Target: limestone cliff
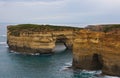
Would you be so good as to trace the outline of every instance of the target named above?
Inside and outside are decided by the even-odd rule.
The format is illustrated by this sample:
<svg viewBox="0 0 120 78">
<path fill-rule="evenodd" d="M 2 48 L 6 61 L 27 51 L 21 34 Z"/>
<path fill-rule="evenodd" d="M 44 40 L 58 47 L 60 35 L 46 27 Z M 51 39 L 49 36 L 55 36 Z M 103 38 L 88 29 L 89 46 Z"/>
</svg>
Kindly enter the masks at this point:
<svg viewBox="0 0 120 78">
<path fill-rule="evenodd" d="M 33 53 L 53 53 L 53 49 L 54 49 L 56 41 L 57 42 L 61 42 L 65 44 L 65 45 L 68 49 L 72 49 L 73 39 L 73 31 L 77 29 L 79 30 L 79 28 L 68 27 L 52 26 L 46 25 L 42 25 L 26 24 L 21 24 L 23 25 L 9 26 L 7 28 L 8 32 L 7 33 L 7 42 L 10 49 L 15 51 L 24 53 L 28 54 Z"/>
<path fill-rule="evenodd" d="M 120 57 L 119 59 L 120 53 L 120 33 L 119 29 L 118 31 L 112 31 L 107 33 L 101 32 L 95 32 L 86 30 L 82 30 L 76 33 L 78 34 L 75 35 L 75 39 L 73 45 L 73 67 L 82 69 L 93 70 L 102 69 L 102 72 L 105 74 L 111 75 L 115 75 L 120 76 Z"/>
<path fill-rule="evenodd" d="M 99 27 L 98 25 L 98 30 L 94 31 L 92 31 L 89 28 L 80 30 L 80 28 L 66 27 L 55 26 L 43 25 L 25 24 L 21 24 L 23 25 L 9 26 L 7 28 L 7 42 L 10 49 L 15 51 L 28 54 L 33 53 L 31 54 L 40 53 L 53 53 L 53 50 L 56 42 L 60 42 L 64 43 L 68 50 L 69 49 L 73 49 L 73 67 L 76 68 L 91 70 L 96 70 L 101 69 L 104 74 L 120 76 L 120 25 L 110 25 L 106 27 L 103 24 L 102 29 L 101 31 L 101 27 L 99 31 Z M 103 31 L 104 29 L 104 33 Z"/>
</svg>

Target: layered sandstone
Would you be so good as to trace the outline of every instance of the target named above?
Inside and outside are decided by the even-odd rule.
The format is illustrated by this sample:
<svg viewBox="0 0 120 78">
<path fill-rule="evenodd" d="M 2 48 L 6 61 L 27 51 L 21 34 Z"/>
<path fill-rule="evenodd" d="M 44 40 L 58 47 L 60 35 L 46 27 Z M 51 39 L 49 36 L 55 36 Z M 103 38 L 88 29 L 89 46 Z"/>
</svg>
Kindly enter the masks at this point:
<svg viewBox="0 0 120 78">
<path fill-rule="evenodd" d="M 51 34 L 49 33 L 48 32 L 43 34 L 44 33 L 38 33 L 40 32 L 36 33 L 38 32 L 24 33 L 20 33 L 20 36 L 18 36 L 10 35 L 10 32 L 8 32 L 8 45 L 10 49 L 18 52 L 29 53 L 47 53 L 51 52 L 55 45 Z"/>
<path fill-rule="evenodd" d="M 7 29 L 8 29 L 7 36 L 7 41 L 8 45 L 11 50 L 24 53 L 28 54 L 33 53 L 53 53 L 53 49 L 55 48 L 55 43 L 58 42 L 64 43 L 67 49 L 72 49 L 73 39 L 73 34 L 74 28 L 70 27 L 61 27 L 45 25 L 38 25 L 28 24 L 24 24 L 22 25 L 12 26 L 8 26 Z M 80 28 L 75 28 L 78 29 Z"/>
<path fill-rule="evenodd" d="M 82 30 L 76 33 L 78 34 L 75 35 L 75 39 L 73 45 L 73 67 L 82 69 L 93 70 L 102 69 L 102 71 L 104 74 L 120 76 L 120 31 L 112 31 L 107 33 L 101 32 L 95 32 L 87 30 Z"/>
</svg>

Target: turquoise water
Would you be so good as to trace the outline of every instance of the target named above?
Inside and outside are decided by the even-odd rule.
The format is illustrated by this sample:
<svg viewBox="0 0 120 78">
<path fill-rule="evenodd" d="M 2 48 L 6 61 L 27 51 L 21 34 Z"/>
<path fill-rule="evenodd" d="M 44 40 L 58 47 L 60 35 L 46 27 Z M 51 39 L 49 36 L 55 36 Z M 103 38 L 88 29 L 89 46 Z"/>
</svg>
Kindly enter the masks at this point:
<svg viewBox="0 0 120 78">
<path fill-rule="evenodd" d="M 29 55 L 23 55 L 16 53 L 11 53 L 6 43 L 6 25 L 1 25 L 0 28 L 0 78 L 104 78 L 104 77 L 108 78 L 107 76 L 99 76 L 100 71 L 93 71 L 77 70 L 73 70 L 69 68 L 72 64 L 72 52 L 69 50 L 65 50 L 62 48 L 66 48 L 62 45 L 57 45 L 55 50 L 55 54 L 51 55 L 35 55 L 37 56 Z M 112 77 L 108 77 L 110 78 Z"/>
</svg>

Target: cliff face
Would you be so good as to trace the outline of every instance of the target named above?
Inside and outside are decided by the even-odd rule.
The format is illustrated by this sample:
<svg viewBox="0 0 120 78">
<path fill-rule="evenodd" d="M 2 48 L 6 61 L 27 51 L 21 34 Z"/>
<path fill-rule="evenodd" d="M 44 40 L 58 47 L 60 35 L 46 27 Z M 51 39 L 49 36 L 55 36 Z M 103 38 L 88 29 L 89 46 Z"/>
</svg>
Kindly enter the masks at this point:
<svg viewBox="0 0 120 78">
<path fill-rule="evenodd" d="M 119 60 L 120 52 L 120 31 L 112 31 L 107 33 L 99 32 L 95 32 L 86 30 L 82 30 L 76 33 L 78 34 L 75 35 L 75 39 L 73 45 L 73 67 L 83 69 L 91 70 L 102 69 L 102 72 L 105 74 L 111 75 L 115 75 L 120 76 L 120 58 Z"/>
<path fill-rule="evenodd" d="M 14 51 L 20 52 L 28 54 L 33 53 L 53 53 L 53 49 L 55 48 L 55 43 L 58 42 L 64 43 L 67 49 L 72 49 L 73 39 L 73 29 L 69 29 L 69 28 L 65 30 L 64 28 L 64 30 L 60 29 L 56 30 L 56 31 L 49 28 L 50 29 L 42 29 L 34 31 L 32 29 L 35 27 L 27 28 L 25 30 L 25 26 L 24 29 L 20 26 L 21 27 L 17 26 L 8 26 L 7 38 L 7 42 L 10 49 Z M 21 28 L 22 30 L 19 29 Z M 46 26 L 45 28 L 47 28 Z"/>
<path fill-rule="evenodd" d="M 31 32 L 31 34 L 29 33 L 20 33 L 20 36 L 16 36 L 10 35 L 10 31 L 8 34 L 8 44 L 10 49 L 18 52 L 31 53 L 41 53 L 39 52 L 43 53 L 47 53 L 51 52 L 55 45 L 51 34 L 49 33 L 41 34 L 38 32 L 39 33 L 35 32 Z"/>
</svg>

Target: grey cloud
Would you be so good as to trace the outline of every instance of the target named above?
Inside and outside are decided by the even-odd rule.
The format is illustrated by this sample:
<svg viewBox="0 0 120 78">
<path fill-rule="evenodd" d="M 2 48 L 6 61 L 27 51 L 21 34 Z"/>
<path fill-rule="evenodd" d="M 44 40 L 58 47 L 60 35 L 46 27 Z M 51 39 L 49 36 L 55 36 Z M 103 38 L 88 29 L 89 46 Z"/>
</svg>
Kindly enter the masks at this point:
<svg viewBox="0 0 120 78">
<path fill-rule="evenodd" d="M 21 22 L 26 23 L 24 22 L 37 23 L 56 23 L 77 24 L 91 24 L 108 23 L 120 23 L 119 21 L 120 19 L 120 8 L 119 10 L 120 4 L 119 6 L 120 2 L 119 0 L 86 0 L 88 1 L 82 0 L 0 0 L 0 1 L 4 1 L 4 6 L 2 5 L 3 3 L 0 4 L 0 20 L 10 22 Z M 22 3 L 17 2 L 17 1 L 21 1 Z M 9 2 L 12 1 L 13 1 L 13 3 Z"/>
<path fill-rule="evenodd" d="M 58 1 L 56 0 L 0 0 L 0 1 L 9 2 L 19 2 L 24 1 L 25 2 L 36 1 L 49 2 L 54 1 Z"/>
</svg>

